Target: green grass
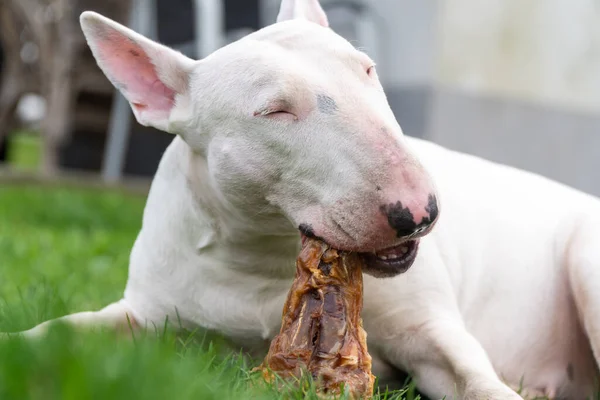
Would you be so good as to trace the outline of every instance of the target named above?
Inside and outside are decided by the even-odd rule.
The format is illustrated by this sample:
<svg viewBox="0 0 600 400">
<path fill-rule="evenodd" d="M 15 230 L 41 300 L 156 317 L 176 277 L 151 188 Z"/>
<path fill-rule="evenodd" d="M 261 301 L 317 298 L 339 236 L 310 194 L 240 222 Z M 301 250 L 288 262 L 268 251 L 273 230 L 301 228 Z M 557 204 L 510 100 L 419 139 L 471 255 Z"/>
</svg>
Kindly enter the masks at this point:
<svg viewBox="0 0 600 400">
<path fill-rule="evenodd" d="M 20 131 L 10 135 L 10 143 L 7 162 L 14 167 L 21 170 L 33 170 L 37 169 L 40 163 L 41 155 L 41 139 L 38 132 Z"/>
<path fill-rule="evenodd" d="M 42 187 L 0 186 L 0 331 L 14 331 L 29 328 L 42 321 L 72 312 L 96 309 L 120 298 L 126 281 L 129 252 L 140 226 L 144 202 L 143 198 L 107 192 Z M 309 382 L 279 390 L 258 385 L 260 380 L 248 371 L 258 363 L 228 350 L 220 338 L 199 333 L 195 335 L 178 335 L 168 332 L 149 332 L 136 338 L 117 336 L 110 332 L 73 332 L 64 326 L 58 326 L 42 341 L 0 340 L 0 399 L 72 399 L 76 400 L 95 399 L 127 400 L 140 399 L 314 399 L 314 385 Z M 378 399 L 412 399 L 415 395 L 396 392 L 379 395 Z"/>
</svg>

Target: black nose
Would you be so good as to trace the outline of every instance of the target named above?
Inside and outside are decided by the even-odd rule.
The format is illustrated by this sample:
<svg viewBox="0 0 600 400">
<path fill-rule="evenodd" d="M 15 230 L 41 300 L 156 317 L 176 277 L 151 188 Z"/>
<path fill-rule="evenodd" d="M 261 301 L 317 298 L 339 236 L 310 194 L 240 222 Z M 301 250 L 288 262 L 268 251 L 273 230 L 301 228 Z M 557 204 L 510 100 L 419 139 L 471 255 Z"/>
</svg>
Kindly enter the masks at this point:
<svg viewBox="0 0 600 400">
<path fill-rule="evenodd" d="M 397 238 L 414 236 L 419 234 L 428 229 L 437 220 L 439 212 L 438 211 L 437 198 L 433 195 L 429 195 L 428 200 L 428 204 L 425 208 L 425 212 L 421 218 L 421 221 L 417 224 L 413 214 L 408 207 L 404 207 L 400 201 L 394 204 L 391 204 L 381 207 L 382 212 L 384 212 L 387 217 L 389 225 L 397 232 Z"/>
</svg>

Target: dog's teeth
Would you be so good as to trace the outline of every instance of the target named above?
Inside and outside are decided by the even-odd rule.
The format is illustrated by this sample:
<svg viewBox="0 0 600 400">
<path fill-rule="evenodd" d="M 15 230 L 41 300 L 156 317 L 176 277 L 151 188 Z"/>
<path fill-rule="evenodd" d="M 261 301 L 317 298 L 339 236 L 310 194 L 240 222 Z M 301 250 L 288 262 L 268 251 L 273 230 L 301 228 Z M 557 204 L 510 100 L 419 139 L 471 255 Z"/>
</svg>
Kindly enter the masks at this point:
<svg viewBox="0 0 600 400">
<path fill-rule="evenodd" d="M 396 260 L 400 259 L 408 253 L 411 247 L 407 245 L 404 245 L 379 253 L 376 252 L 375 255 L 382 260 Z"/>
</svg>

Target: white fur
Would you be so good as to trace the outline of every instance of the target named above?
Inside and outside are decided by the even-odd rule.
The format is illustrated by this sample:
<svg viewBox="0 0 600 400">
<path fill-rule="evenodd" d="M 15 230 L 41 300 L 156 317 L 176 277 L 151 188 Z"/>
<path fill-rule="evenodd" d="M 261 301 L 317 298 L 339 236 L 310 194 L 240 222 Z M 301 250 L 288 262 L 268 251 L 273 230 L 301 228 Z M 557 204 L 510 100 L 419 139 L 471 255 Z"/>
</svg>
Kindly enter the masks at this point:
<svg viewBox="0 0 600 400">
<path fill-rule="evenodd" d="M 366 187 L 378 182 L 391 186 L 403 180 L 389 177 L 397 169 L 417 183 L 395 192 L 417 197 L 435 187 L 442 206 L 439 221 L 431 233 L 421 239 L 419 257 L 408 272 L 386 280 L 365 276 L 364 324 L 376 365 L 390 365 L 411 372 L 421 390 L 433 398 L 520 399 L 513 389 L 522 383 L 526 393 L 579 400 L 592 392 L 600 350 L 600 206 L 599 200 L 536 175 L 448 150 L 425 141 L 403 137 L 376 79 L 362 74 L 371 61 L 329 30 L 307 21 L 287 21 L 268 27 L 214 53 L 191 69 L 189 83 L 191 113 L 179 117 L 176 137 L 164 155 L 149 194 L 141 231 L 131 253 L 129 278 L 118 317 L 110 312 L 115 324 L 129 314 L 138 325 L 180 320 L 184 326 L 216 329 L 250 350 L 264 351 L 280 326 L 282 306 L 294 275 L 294 262 L 299 250 L 298 222 L 347 212 L 346 234 L 323 225 L 327 241 L 371 233 L 376 227 L 361 215 L 371 215 Z M 315 110 L 313 93 L 327 92 L 337 99 L 337 117 L 321 115 Z M 82 24 L 91 44 L 96 40 L 85 23 L 107 23 L 93 14 L 86 14 Z M 286 1 L 279 18 L 291 19 L 299 6 Z M 383 169 L 378 157 L 369 157 L 373 146 L 390 162 Z M 390 137 L 403 155 L 399 159 L 386 143 L 381 137 Z M 95 323 L 88 315 L 70 319 L 82 325 Z M 294 99 L 293 105 L 273 103 L 273 99 Z M 106 321 L 107 312 L 98 312 L 98 320 Z M 290 107 L 293 114 L 272 113 Z M 363 246 L 356 239 L 348 240 L 349 245 Z M 182 72 L 166 69 L 165 75 Z M 42 332 L 35 327 L 30 336 Z"/>
<path fill-rule="evenodd" d="M 326 15 L 320 5 L 318 0 L 282 0 L 280 11 L 277 18 L 277 22 L 281 22 L 286 20 L 302 18 L 319 24 L 323 26 L 328 26 L 328 20 Z"/>
</svg>

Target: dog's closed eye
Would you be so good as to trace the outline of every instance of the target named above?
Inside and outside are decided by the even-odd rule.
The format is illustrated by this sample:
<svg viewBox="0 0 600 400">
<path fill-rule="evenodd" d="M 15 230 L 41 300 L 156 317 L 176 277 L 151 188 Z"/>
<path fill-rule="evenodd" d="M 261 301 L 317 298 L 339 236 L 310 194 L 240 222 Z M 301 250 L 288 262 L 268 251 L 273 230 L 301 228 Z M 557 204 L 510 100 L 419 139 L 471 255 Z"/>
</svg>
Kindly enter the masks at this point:
<svg viewBox="0 0 600 400">
<path fill-rule="evenodd" d="M 265 110 L 256 111 L 253 116 L 256 116 L 263 117 L 271 119 L 278 119 L 295 120 L 298 118 L 294 114 L 286 111 L 265 109 Z"/>
<path fill-rule="evenodd" d="M 297 116 L 291 111 L 291 106 L 289 102 L 285 101 L 276 101 L 269 104 L 265 106 L 254 112 L 254 116 L 258 117 L 262 117 L 272 119 L 297 120 Z"/>
</svg>

